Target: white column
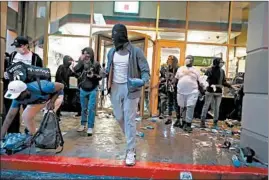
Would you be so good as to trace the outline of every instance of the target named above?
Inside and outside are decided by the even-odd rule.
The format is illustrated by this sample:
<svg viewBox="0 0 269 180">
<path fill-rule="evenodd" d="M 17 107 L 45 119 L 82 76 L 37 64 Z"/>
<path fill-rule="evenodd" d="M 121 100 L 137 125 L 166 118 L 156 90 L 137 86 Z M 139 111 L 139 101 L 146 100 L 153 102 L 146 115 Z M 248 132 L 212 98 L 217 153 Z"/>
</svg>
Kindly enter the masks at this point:
<svg viewBox="0 0 269 180">
<path fill-rule="evenodd" d="M 250 8 L 248 26 L 247 47 L 246 70 L 245 76 L 244 89 L 245 95 L 243 101 L 242 124 L 242 132 L 240 142 L 242 148 L 247 146 L 253 149 L 256 153 L 257 158 L 264 162 L 268 162 L 268 2 L 250 2 Z"/>
</svg>

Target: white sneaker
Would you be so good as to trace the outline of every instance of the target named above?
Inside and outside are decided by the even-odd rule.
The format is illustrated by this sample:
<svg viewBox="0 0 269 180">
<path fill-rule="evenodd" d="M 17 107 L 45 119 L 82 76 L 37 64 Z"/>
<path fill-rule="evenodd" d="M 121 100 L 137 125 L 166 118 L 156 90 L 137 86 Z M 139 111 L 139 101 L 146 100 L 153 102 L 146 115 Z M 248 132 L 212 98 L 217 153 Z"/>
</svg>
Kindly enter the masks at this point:
<svg viewBox="0 0 269 180">
<path fill-rule="evenodd" d="M 127 166 L 134 166 L 136 162 L 136 155 L 134 150 L 128 150 L 127 153 L 125 162 Z"/>
<path fill-rule="evenodd" d="M 87 132 L 88 136 L 92 136 L 93 132 L 93 129 L 92 128 L 88 128 Z"/>
<path fill-rule="evenodd" d="M 77 128 L 77 132 L 81 132 L 86 130 L 86 127 L 84 125 L 80 125 L 78 129 Z"/>
</svg>

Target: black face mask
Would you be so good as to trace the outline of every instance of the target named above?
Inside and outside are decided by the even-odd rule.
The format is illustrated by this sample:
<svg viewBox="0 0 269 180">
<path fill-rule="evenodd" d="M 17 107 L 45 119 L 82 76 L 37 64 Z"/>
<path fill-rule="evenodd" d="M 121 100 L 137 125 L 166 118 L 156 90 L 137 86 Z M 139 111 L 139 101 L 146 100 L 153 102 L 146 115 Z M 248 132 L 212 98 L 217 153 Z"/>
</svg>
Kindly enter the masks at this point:
<svg viewBox="0 0 269 180">
<path fill-rule="evenodd" d="M 122 49 L 124 44 L 125 44 L 129 41 L 128 38 L 127 28 L 122 24 L 116 24 L 112 29 L 112 35 L 113 43 L 116 49 L 117 50 Z"/>
</svg>

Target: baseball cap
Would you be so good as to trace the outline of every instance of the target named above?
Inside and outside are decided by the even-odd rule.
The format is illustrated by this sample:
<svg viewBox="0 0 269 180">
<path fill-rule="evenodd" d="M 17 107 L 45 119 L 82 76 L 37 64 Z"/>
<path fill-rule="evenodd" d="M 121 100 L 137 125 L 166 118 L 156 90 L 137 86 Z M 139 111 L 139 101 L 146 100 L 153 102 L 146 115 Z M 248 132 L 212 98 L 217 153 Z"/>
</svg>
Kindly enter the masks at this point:
<svg viewBox="0 0 269 180">
<path fill-rule="evenodd" d="M 29 44 L 29 43 L 28 39 L 22 36 L 18 36 L 11 45 L 11 46 L 20 47 L 20 46 Z"/>
<path fill-rule="evenodd" d="M 4 97 L 8 99 L 15 99 L 19 97 L 21 93 L 27 89 L 27 85 L 22 81 L 16 80 L 15 81 L 11 81 L 8 85 L 8 89 Z"/>
</svg>

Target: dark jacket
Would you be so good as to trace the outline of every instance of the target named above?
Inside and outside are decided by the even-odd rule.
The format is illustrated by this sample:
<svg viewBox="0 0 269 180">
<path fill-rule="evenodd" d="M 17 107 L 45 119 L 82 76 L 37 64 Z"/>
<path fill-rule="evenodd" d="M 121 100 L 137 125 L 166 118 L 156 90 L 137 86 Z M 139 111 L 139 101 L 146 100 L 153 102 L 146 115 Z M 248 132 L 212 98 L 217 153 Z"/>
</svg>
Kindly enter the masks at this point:
<svg viewBox="0 0 269 180">
<path fill-rule="evenodd" d="M 141 49 L 137 47 L 134 46 L 129 42 L 126 47 L 129 53 L 128 75 L 127 79 L 128 78 L 139 78 L 143 80 L 146 84 L 149 81 L 150 75 L 148 63 Z M 113 72 L 113 62 L 114 54 L 117 50 L 115 48 L 111 48 L 107 56 L 108 60 L 107 61 L 107 65 L 106 72 L 108 75 L 108 77 L 107 86 L 109 92 L 112 84 Z M 127 84 L 128 88 L 128 97 L 131 99 L 139 98 L 141 94 L 141 88 L 139 88 L 131 87 L 128 82 Z"/>
<path fill-rule="evenodd" d="M 59 66 L 56 72 L 55 81 L 56 82 L 58 82 L 64 84 L 65 87 L 63 87 L 68 89 L 70 84 L 69 85 L 69 81 L 70 77 L 75 75 L 69 67 L 70 66 L 66 66 L 65 64 L 63 64 Z"/>
<path fill-rule="evenodd" d="M 91 59 L 86 61 L 84 60 L 79 60 L 77 65 L 74 68 L 74 72 L 80 74 L 79 78 L 78 76 L 78 80 L 79 82 L 78 87 L 83 89 L 85 91 L 91 91 L 96 88 L 99 84 L 99 82 L 102 78 L 100 75 L 100 71 L 101 67 L 99 63 L 93 59 Z M 92 76 L 92 77 L 89 76 L 93 75 Z"/>
<path fill-rule="evenodd" d="M 43 67 L 43 62 L 39 55 L 33 52 L 32 53 L 32 61 L 31 65 L 33 65 L 39 67 Z M 12 52 L 10 56 L 11 58 L 10 59 L 11 64 L 14 58 L 17 53 L 15 50 L 14 52 Z"/>
<path fill-rule="evenodd" d="M 205 73 L 206 76 L 208 76 L 207 81 L 209 85 L 206 89 L 207 92 L 213 93 L 213 88 L 209 86 L 214 85 L 218 85 L 223 86 L 230 87 L 232 86 L 228 83 L 227 83 L 225 74 L 224 70 L 218 67 L 212 67 L 208 69 L 207 70 Z M 220 87 L 216 87 L 216 89 L 215 93 L 222 93 L 222 88 Z"/>
</svg>

